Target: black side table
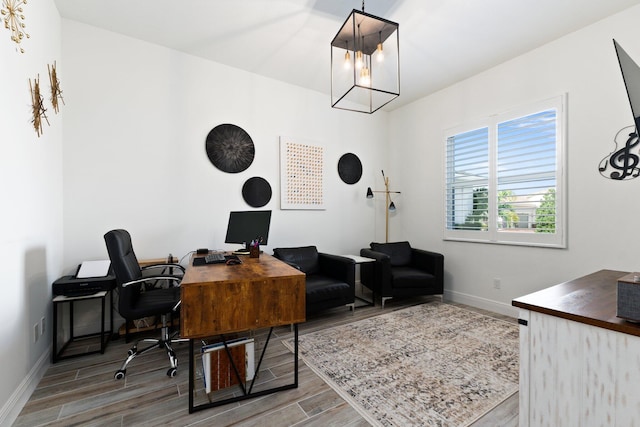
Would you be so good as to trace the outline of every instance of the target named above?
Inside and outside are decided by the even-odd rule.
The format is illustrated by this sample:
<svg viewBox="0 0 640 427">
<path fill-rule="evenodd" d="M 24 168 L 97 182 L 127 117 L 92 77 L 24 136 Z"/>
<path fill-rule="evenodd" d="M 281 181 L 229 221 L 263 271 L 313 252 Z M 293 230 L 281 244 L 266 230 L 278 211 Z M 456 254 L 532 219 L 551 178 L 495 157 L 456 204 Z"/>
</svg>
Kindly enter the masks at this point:
<svg viewBox="0 0 640 427">
<path fill-rule="evenodd" d="M 61 360 L 90 354 L 99 353 L 104 354 L 105 349 L 113 330 L 113 298 L 112 291 L 99 291 L 93 294 L 73 297 L 60 295 L 53 297 L 53 351 L 52 358 L 54 363 Z M 88 300 L 91 299 L 101 299 L 101 331 L 95 333 L 78 336 L 74 336 L 74 302 L 82 300 Z M 57 341 L 58 327 L 58 305 L 69 302 L 70 306 L 69 324 L 70 328 L 70 336 L 69 340 L 65 342 L 59 350 Z M 88 338 L 100 336 L 100 349 L 81 353 L 76 353 L 64 356 L 62 354 L 66 349 L 68 345 L 76 340 Z M 110 329 L 105 332 L 105 300 L 109 294 L 109 307 Z"/>
</svg>

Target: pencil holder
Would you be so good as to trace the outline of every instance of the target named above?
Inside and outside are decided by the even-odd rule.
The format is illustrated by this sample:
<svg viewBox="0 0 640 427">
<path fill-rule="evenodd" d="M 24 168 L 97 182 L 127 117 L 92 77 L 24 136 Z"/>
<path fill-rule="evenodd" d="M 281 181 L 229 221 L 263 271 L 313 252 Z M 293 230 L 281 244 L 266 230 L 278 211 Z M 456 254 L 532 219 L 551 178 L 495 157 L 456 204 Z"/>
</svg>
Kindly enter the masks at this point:
<svg viewBox="0 0 640 427">
<path fill-rule="evenodd" d="M 260 247 L 258 246 L 251 246 L 250 249 L 250 258 L 259 258 L 260 251 Z"/>
</svg>

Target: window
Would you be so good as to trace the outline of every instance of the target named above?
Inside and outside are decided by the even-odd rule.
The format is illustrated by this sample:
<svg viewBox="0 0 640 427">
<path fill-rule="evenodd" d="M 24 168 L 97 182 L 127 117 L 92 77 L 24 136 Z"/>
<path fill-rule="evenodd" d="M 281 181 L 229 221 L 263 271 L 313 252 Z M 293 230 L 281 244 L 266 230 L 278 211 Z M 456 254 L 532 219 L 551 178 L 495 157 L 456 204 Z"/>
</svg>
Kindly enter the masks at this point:
<svg viewBox="0 0 640 427">
<path fill-rule="evenodd" d="M 565 96 L 559 96 L 533 105 L 492 116 L 474 123 L 448 130 L 446 134 L 445 239 L 508 244 L 559 247 L 565 247 L 564 170 L 564 148 Z"/>
</svg>

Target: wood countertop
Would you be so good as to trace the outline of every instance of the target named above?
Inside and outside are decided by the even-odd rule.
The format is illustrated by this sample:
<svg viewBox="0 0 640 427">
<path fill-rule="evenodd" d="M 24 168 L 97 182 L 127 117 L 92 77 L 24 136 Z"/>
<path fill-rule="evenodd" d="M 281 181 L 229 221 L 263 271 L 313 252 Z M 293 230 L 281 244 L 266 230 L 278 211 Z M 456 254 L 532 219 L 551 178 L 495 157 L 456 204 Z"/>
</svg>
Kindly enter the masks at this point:
<svg viewBox="0 0 640 427">
<path fill-rule="evenodd" d="M 610 330 L 633 335 L 640 336 L 640 324 L 627 321 L 616 316 L 617 312 L 617 281 L 630 273 L 622 271 L 605 270 L 600 271 L 517 298 L 512 301 L 513 306 Z"/>
</svg>

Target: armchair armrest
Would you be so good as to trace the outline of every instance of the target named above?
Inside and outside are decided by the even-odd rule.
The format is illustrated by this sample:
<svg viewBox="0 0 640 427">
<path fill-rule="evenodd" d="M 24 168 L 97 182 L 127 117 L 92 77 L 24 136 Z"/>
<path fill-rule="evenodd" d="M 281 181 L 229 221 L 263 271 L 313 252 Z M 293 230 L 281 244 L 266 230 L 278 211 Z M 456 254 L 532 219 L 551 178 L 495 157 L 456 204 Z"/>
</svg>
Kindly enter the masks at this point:
<svg viewBox="0 0 640 427">
<path fill-rule="evenodd" d="M 360 250 L 360 255 L 364 257 L 375 259 L 375 260 L 386 264 L 390 264 L 390 257 L 387 255 L 381 252 L 374 251 L 368 248 L 364 248 Z"/>
<path fill-rule="evenodd" d="M 324 253 L 318 253 L 318 259 L 320 267 L 320 272 L 324 275 L 343 281 L 350 285 L 351 287 L 355 288 L 355 262 L 353 259 L 341 256 Z"/>
<path fill-rule="evenodd" d="M 359 254 L 364 257 L 375 259 L 375 262 L 361 265 L 360 274 L 361 283 L 376 292 L 388 293 L 388 290 L 391 285 L 391 258 L 385 253 L 375 251 L 369 248 L 362 248 Z"/>
<path fill-rule="evenodd" d="M 439 286 L 442 287 L 444 278 L 444 255 L 439 253 L 424 250 L 420 249 L 412 248 L 412 257 L 411 264 L 415 267 L 434 275 Z"/>
<path fill-rule="evenodd" d="M 300 271 L 302 271 L 302 269 L 298 264 L 288 261 L 280 259 L 280 261 L 281 261 L 296 269 Z"/>
</svg>

